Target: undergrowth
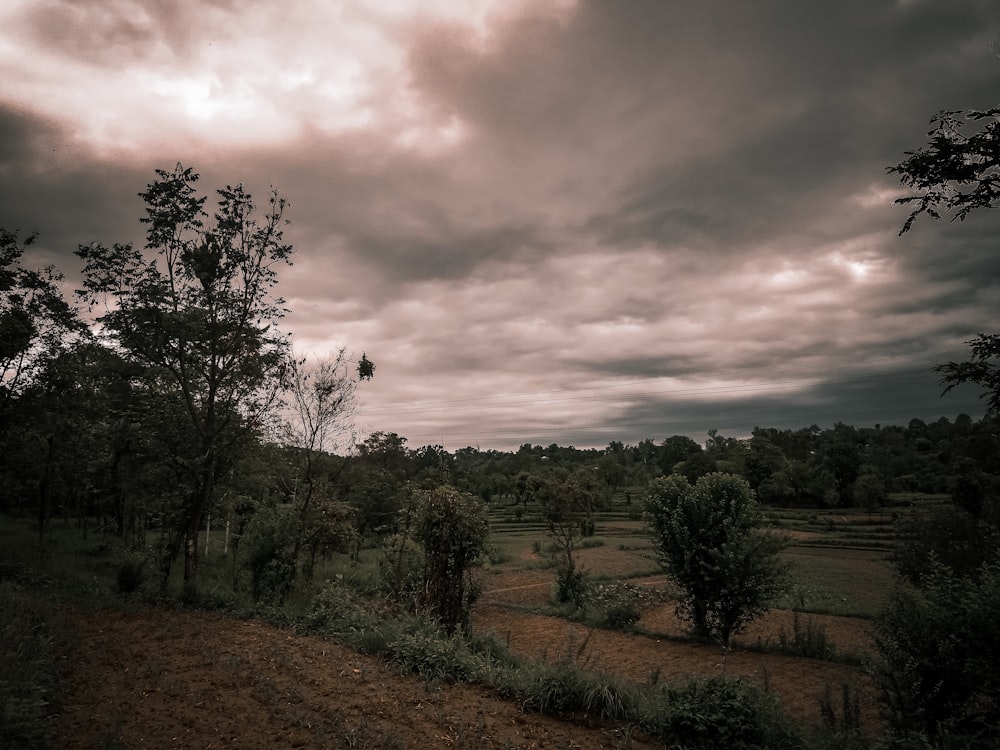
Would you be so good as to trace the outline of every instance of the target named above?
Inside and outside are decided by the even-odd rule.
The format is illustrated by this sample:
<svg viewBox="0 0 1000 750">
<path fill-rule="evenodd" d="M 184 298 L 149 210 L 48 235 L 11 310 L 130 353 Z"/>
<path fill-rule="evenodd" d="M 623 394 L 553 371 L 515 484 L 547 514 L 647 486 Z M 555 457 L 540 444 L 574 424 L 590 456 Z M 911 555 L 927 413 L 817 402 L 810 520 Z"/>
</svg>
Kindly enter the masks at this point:
<svg viewBox="0 0 1000 750">
<path fill-rule="evenodd" d="M 14 581 L 0 581 L 0 712 L 0 748 L 48 748 L 52 740 L 51 725 L 48 716 L 57 685 L 57 675 L 53 658 L 53 634 L 51 608 L 43 598 Z"/>
</svg>

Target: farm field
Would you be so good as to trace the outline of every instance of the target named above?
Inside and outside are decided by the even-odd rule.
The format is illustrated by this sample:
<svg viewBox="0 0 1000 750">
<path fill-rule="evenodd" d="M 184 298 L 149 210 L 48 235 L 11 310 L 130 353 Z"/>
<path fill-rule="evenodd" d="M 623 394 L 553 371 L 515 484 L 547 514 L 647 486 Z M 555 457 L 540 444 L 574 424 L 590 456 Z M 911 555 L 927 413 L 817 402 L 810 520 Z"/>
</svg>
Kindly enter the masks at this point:
<svg viewBox="0 0 1000 750">
<path fill-rule="evenodd" d="M 57 747 L 368 747 L 373 748 L 466 747 L 470 748 L 655 747 L 642 733 L 577 715 L 561 719 L 530 712 L 480 686 L 432 683 L 327 640 L 262 623 L 205 612 L 140 608 L 124 611 L 71 607 L 61 611 L 72 646 L 61 655 L 60 666 L 67 686 L 59 708 Z M 862 729 L 873 731 L 880 727 L 872 683 L 856 663 L 805 658 L 778 652 L 777 643 L 792 636 L 796 615 L 789 609 L 776 609 L 747 629 L 724 659 L 719 647 L 688 640 L 668 601 L 647 608 L 633 633 L 598 629 L 550 614 L 554 572 L 547 565 L 540 532 L 497 533 L 493 544 L 506 557 L 482 571 L 483 592 L 473 614 L 474 633 L 492 633 L 521 657 L 548 662 L 564 661 L 638 684 L 725 673 L 754 682 L 775 694 L 788 717 L 813 726 L 821 723 L 820 702 L 826 696 L 836 704 L 845 685 L 860 700 Z M 865 613 L 878 603 L 877 587 L 890 579 L 884 551 L 827 546 L 789 548 L 801 610 L 837 601 L 843 610 Z M 617 523 L 599 526 L 597 539 L 578 551 L 580 564 L 595 578 L 624 579 L 653 590 L 667 586 L 637 525 Z M 861 657 L 871 649 L 868 618 L 805 611 L 796 616 L 822 632 L 839 654 Z"/>
</svg>

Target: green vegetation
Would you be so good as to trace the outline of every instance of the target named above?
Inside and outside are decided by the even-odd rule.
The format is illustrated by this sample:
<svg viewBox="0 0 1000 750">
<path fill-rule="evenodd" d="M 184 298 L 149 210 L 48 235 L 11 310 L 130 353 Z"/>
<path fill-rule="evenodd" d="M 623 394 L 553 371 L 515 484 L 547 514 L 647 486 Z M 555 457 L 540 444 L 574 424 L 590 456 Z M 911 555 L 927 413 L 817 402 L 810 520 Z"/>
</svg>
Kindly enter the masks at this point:
<svg viewBox="0 0 1000 750">
<path fill-rule="evenodd" d="M 54 662 L 51 606 L 44 597 L 32 592 L 30 587 L 14 579 L 0 580 L 0 713 L 0 745 L 6 748 L 44 748 L 50 746 L 52 729 L 48 716 L 57 687 L 57 675 Z M 5 575 L 15 571 L 8 569 L 2 571 Z"/>
<path fill-rule="evenodd" d="M 763 517 L 746 480 L 732 475 L 713 473 L 699 478 L 693 486 L 683 477 L 674 475 L 653 481 L 646 496 L 646 505 L 653 535 L 666 571 L 682 590 L 677 609 L 678 616 L 691 623 L 697 636 L 716 639 L 727 649 L 731 638 L 764 612 L 785 585 L 785 568 L 778 559 L 785 542 L 780 536 L 762 531 Z"/>
</svg>

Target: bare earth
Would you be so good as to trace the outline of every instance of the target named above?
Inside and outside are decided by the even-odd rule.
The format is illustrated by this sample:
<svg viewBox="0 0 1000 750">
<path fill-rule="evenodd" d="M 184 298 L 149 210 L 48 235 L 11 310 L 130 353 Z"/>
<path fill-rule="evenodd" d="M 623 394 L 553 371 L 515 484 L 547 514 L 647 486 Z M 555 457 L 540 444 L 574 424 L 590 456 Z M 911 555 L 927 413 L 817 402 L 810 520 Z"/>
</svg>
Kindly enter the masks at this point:
<svg viewBox="0 0 1000 750">
<path fill-rule="evenodd" d="M 499 700 L 486 688 L 463 685 L 436 686 L 323 639 L 256 622 L 242 621 L 204 612 L 160 610 L 94 612 L 75 610 L 64 613 L 74 634 L 72 651 L 62 661 L 67 684 L 60 712 L 56 747 L 243 748 L 341 747 L 374 748 L 645 748 L 654 746 L 647 738 L 580 715 L 558 719 L 525 712 L 513 702 Z M 808 723 L 819 723 L 819 699 L 828 688 L 836 697 L 845 683 L 861 691 L 863 727 L 878 727 L 872 684 L 860 669 L 828 662 L 735 649 L 724 659 L 719 648 L 672 639 L 683 632 L 667 605 L 648 612 L 639 625 L 653 635 L 604 631 L 503 606 L 545 602 L 551 583 L 550 571 L 525 571 L 493 576 L 472 620 L 476 632 L 494 632 L 516 652 L 535 659 L 570 659 L 579 665 L 638 682 L 726 672 L 754 680 L 776 693 L 788 714 Z M 866 650 L 870 643 L 864 620 L 810 615 L 823 624 L 831 641 L 846 650 Z M 742 637 L 745 644 L 791 632 L 791 613 L 775 611 Z"/>
</svg>

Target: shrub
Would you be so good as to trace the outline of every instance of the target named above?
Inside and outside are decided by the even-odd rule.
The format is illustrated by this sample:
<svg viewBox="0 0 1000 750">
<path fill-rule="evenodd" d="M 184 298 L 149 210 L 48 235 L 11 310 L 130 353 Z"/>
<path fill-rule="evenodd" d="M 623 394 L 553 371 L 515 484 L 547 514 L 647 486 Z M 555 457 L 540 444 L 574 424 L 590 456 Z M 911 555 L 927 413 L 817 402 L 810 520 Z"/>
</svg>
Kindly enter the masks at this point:
<svg viewBox="0 0 1000 750">
<path fill-rule="evenodd" d="M 557 604 L 570 604 L 581 609 L 585 604 L 588 594 L 588 583 L 586 573 L 581 570 L 562 561 L 558 566 L 554 586 L 554 597 Z"/>
<path fill-rule="evenodd" d="M 892 727 L 899 732 L 919 731 L 940 745 L 950 743 L 970 748 L 995 747 L 1000 731 L 1000 635 L 996 625 L 1000 618 L 1000 562 L 986 563 L 976 577 L 960 577 L 943 565 L 933 565 L 921 582 L 922 592 L 899 588 L 891 594 L 887 608 L 876 622 L 876 645 L 879 658 L 874 666 L 874 675 Z"/>
<path fill-rule="evenodd" d="M 793 631 L 790 637 L 783 628 L 779 634 L 779 643 L 781 652 L 809 658 L 826 659 L 833 657 L 835 653 L 835 647 L 828 637 L 825 627 L 821 624 L 817 623 L 811 618 L 805 618 L 804 624 L 799 612 L 793 612 Z"/>
<path fill-rule="evenodd" d="M 423 587 L 423 577 L 425 561 L 425 555 L 420 545 L 410 538 L 401 534 L 395 534 L 385 540 L 378 562 L 379 579 L 381 588 L 394 600 L 411 608 L 415 608 Z"/>
<path fill-rule="evenodd" d="M 460 636 L 449 636 L 435 627 L 431 626 L 413 632 L 403 633 L 387 645 L 388 655 L 394 662 L 407 671 L 412 671 L 433 682 L 448 680 L 459 682 L 467 682 L 475 678 L 479 672 L 481 659 L 471 651 L 467 642 Z"/>
<path fill-rule="evenodd" d="M 789 734 L 782 724 L 779 711 L 773 698 L 739 679 L 727 677 L 694 678 L 683 684 L 664 687 L 653 704 L 645 707 L 646 714 L 641 722 L 644 729 L 659 738 L 668 747 L 697 748 L 777 748 L 792 744 Z"/>
<path fill-rule="evenodd" d="M 477 593 L 467 574 L 484 549 L 489 530 L 487 513 L 484 504 L 471 495 L 449 486 L 442 486 L 423 493 L 418 506 L 414 536 L 423 546 L 426 562 L 421 604 L 450 634 L 460 629 L 467 630 L 471 607 Z"/>
<path fill-rule="evenodd" d="M 137 552 L 129 552 L 121 555 L 117 563 L 116 586 L 119 593 L 128 594 L 136 592 L 144 582 L 146 577 L 146 566 L 149 560 L 147 555 Z"/>
<path fill-rule="evenodd" d="M 637 586 L 621 582 L 602 584 L 592 587 L 587 598 L 588 621 L 598 627 L 621 629 L 631 628 L 641 618 L 641 594 Z"/>
</svg>

